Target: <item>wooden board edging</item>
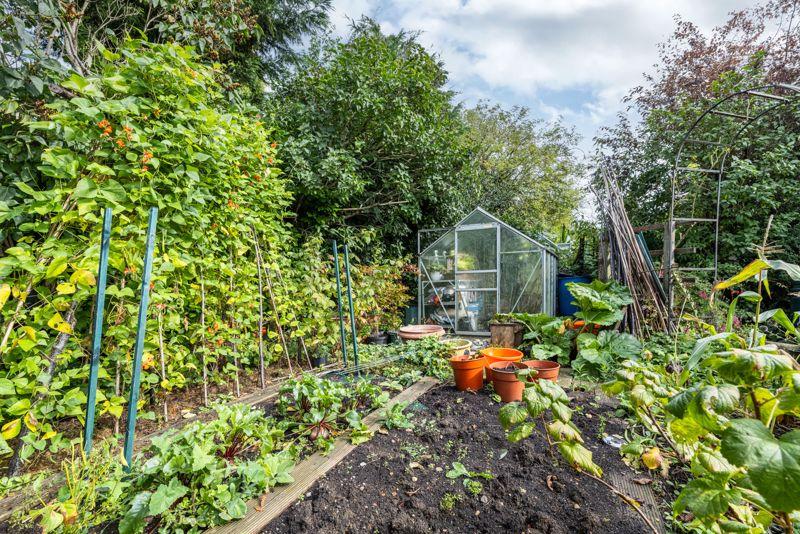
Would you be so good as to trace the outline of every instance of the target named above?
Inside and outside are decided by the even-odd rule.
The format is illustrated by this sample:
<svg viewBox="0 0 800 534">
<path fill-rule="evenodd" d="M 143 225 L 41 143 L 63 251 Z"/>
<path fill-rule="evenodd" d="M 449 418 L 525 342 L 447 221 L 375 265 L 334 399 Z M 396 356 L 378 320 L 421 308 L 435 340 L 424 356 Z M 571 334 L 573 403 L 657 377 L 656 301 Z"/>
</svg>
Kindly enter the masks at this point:
<svg viewBox="0 0 800 534">
<path fill-rule="evenodd" d="M 344 438 L 339 438 L 335 441 L 333 450 L 327 457 L 317 452 L 298 464 L 292 474 L 295 480 L 292 484 L 275 487 L 271 492 L 260 498 L 253 499 L 247 503 L 248 511 L 245 518 L 205 531 L 209 534 L 258 534 L 273 520 L 286 510 L 320 478 L 342 461 L 345 457 L 357 447 Z M 436 379 L 425 377 L 397 395 L 388 402 L 386 409 L 398 403 L 414 401 L 439 383 Z M 379 417 L 384 408 L 369 413 L 363 420 L 370 430 L 375 431 L 380 427 Z"/>
</svg>

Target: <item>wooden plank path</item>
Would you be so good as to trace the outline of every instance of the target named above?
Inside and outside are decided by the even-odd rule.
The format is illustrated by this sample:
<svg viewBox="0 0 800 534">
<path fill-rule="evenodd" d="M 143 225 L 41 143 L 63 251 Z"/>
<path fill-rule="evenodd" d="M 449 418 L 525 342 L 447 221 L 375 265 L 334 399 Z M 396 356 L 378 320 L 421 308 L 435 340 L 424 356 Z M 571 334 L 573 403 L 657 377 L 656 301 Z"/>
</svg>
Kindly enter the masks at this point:
<svg viewBox="0 0 800 534">
<path fill-rule="evenodd" d="M 317 453 L 312 455 L 298 464 L 292 474 L 295 480 L 292 484 L 275 488 L 263 497 L 251 500 L 248 504 L 248 513 L 243 519 L 206 531 L 212 534 L 258 534 L 274 519 L 287 509 L 319 479 L 339 463 L 357 447 L 344 438 L 338 438 L 334 444 L 334 450 L 327 456 Z M 390 400 L 386 408 L 401 402 L 412 402 L 424 394 L 439 382 L 433 378 L 427 377 L 420 380 Z M 376 431 L 380 426 L 378 419 L 383 409 L 374 411 L 364 418 L 364 422 L 372 431 Z"/>
</svg>

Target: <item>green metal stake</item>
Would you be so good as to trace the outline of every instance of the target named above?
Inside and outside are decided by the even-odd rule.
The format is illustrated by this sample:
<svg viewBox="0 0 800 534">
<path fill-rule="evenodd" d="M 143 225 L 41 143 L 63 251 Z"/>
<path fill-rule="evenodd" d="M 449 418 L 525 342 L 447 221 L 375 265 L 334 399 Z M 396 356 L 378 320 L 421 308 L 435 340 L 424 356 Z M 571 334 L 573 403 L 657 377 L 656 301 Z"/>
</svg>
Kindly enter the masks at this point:
<svg viewBox="0 0 800 534">
<path fill-rule="evenodd" d="M 346 243 L 344 247 L 345 269 L 346 275 L 347 291 L 349 306 L 350 319 L 352 332 L 353 342 L 354 362 L 358 375 L 359 364 L 358 343 L 353 301 L 352 292 L 348 246 Z"/>
<path fill-rule="evenodd" d="M 84 443 L 84 450 L 87 455 L 91 452 L 95 419 L 97 389 L 97 384 L 99 369 L 99 363 L 102 340 L 106 282 L 107 284 L 107 272 L 112 216 L 111 208 L 105 208 L 104 212 L 101 239 L 101 246 L 98 270 L 95 311 L 93 326 L 92 356 L 90 363 L 89 381 L 87 391 L 87 404 Z"/>
<path fill-rule="evenodd" d="M 126 464 L 126 470 L 130 470 L 132 459 L 140 384 L 142 363 L 142 357 L 146 325 L 154 244 L 158 213 L 158 209 L 154 207 L 150 211 L 149 217 L 140 302 L 136 340 L 135 344 L 131 386 L 129 398 L 124 453 Z"/>
<path fill-rule="evenodd" d="M 342 294 L 340 274 L 340 267 L 337 242 L 333 239 L 333 249 L 335 273 L 337 288 L 337 298 L 338 316 L 341 338 L 343 361 L 343 366 L 347 367 L 347 356 L 346 337 L 342 305 Z"/>
</svg>

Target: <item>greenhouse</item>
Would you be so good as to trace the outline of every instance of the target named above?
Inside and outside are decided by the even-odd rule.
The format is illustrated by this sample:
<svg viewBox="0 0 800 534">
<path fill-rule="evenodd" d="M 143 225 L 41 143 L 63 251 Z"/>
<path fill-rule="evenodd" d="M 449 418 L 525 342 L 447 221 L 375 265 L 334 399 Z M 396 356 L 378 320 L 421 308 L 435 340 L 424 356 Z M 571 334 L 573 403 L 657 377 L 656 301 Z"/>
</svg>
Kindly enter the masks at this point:
<svg viewBox="0 0 800 534">
<path fill-rule="evenodd" d="M 557 274 L 557 257 L 551 243 L 543 239 L 535 240 L 478 207 L 451 228 L 420 230 L 419 237 L 418 322 L 438 324 L 460 335 L 489 335 L 488 323 L 496 313 L 540 313 L 555 314 L 555 294 Z"/>
</svg>

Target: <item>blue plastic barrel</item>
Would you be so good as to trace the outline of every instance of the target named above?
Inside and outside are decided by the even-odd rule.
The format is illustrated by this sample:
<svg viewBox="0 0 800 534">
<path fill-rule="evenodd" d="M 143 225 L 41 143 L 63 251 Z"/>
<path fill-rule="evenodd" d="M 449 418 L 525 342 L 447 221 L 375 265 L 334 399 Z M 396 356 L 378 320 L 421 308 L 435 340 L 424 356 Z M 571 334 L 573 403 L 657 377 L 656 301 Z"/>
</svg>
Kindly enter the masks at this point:
<svg viewBox="0 0 800 534">
<path fill-rule="evenodd" d="M 558 277 L 557 293 L 558 309 L 558 316 L 571 316 L 579 309 L 571 303 L 574 300 L 571 294 L 565 285 L 570 282 L 588 283 L 591 282 L 591 278 L 584 276 L 579 276 L 563 275 L 559 274 Z"/>
</svg>

